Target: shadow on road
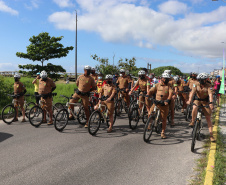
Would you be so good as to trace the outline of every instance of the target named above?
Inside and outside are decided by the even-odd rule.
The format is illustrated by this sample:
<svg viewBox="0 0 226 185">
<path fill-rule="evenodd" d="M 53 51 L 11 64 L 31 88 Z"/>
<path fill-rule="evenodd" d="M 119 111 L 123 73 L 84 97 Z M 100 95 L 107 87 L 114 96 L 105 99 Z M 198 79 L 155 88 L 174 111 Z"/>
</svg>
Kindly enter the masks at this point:
<svg viewBox="0 0 226 185">
<path fill-rule="evenodd" d="M 11 134 L 0 132 L 0 142 L 1 142 L 11 137 L 13 137 L 13 135 Z"/>
</svg>

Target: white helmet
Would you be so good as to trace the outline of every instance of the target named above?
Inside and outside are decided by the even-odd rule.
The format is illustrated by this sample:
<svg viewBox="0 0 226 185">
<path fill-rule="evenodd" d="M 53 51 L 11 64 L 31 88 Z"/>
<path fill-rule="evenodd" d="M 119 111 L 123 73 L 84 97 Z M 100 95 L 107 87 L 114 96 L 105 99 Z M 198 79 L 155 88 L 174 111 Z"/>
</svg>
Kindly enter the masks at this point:
<svg viewBox="0 0 226 185">
<path fill-rule="evenodd" d="M 202 74 L 205 74 L 207 77 L 208 78 L 211 76 L 207 73 L 205 72 Z"/>
<path fill-rule="evenodd" d="M 205 73 L 200 73 L 197 77 L 198 80 L 205 79 L 209 78 L 207 77 L 209 76 Z"/>
<path fill-rule="evenodd" d="M 174 76 L 173 79 L 177 82 L 179 79 L 177 76 Z"/>
<path fill-rule="evenodd" d="M 14 77 L 15 78 L 19 78 L 20 80 L 20 75 L 19 74 L 15 74 Z"/>
<path fill-rule="evenodd" d="M 171 78 L 171 77 L 168 73 L 164 73 L 160 76 L 163 78 Z"/>
<path fill-rule="evenodd" d="M 120 73 L 125 73 L 125 70 L 124 69 L 120 69 Z"/>
<path fill-rule="evenodd" d="M 138 73 L 139 77 L 141 75 L 145 75 L 146 74 L 144 70 L 140 70 Z"/>
<path fill-rule="evenodd" d="M 47 78 L 47 72 L 46 71 L 42 71 L 40 74 L 40 77 L 43 79 Z"/>
<path fill-rule="evenodd" d="M 109 74 L 107 75 L 106 75 L 105 79 L 113 79 L 113 76 Z"/>
<path fill-rule="evenodd" d="M 192 72 L 192 74 L 197 75 L 197 73 L 196 72 Z"/>
<path fill-rule="evenodd" d="M 166 73 L 171 74 L 171 70 L 165 70 L 164 73 Z"/>
<path fill-rule="evenodd" d="M 91 67 L 88 65 L 84 67 L 84 70 L 91 70 Z"/>
<path fill-rule="evenodd" d="M 95 71 L 96 70 L 95 67 L 91 67 L 91 70 Z"/>
</svg>

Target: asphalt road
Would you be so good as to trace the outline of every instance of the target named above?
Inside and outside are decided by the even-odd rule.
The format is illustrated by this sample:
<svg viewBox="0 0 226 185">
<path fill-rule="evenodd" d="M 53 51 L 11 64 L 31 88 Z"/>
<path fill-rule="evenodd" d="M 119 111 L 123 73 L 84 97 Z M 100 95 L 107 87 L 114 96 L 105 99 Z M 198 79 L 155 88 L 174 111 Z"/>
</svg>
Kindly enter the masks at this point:
<svg viewBox="0 0 226 185">
<path fill-rule="evenodd" d="M 93 184 L 101 185 L 128 184 L 177 185 L 189 184 L 189 180 L 194 174 L 195 160 L 200 156 L 203 141 L 197 141 L 195 153 L 190 152 L 191 138 L 191 130 L 187 125 L 181 113 L 177 113 L 175 119 L 176 126 L 173 128 L 167 127 L 166 135 L 168 138 L 164 140 L 160 138 L 160 135 L 154 134 L 150 143 L 148 144 L 143 141 L 143 129 L 144 125 L 141 121 L 138 128 L 134 131 L 129 129 L 127 118 L 117 119 L 112 133 L 107 133 L 107 127 L 103 124 L 96 137 L 89 135 L 88 131 L 76 122 L 71 121 L 62 133 L 55 130 L 54 126 L 42 125 L 38 128 L 33 127 L 27 122 L 24 123 L 18 122 L 7 125 L 0 120 L 0 185 L 29 185 L 33 184 L 38 185 L 48 185 L 57 184 L 61 185 L 70 184 Z M 203 133 L 207 133 L 206 124 Z"/>
</svg>

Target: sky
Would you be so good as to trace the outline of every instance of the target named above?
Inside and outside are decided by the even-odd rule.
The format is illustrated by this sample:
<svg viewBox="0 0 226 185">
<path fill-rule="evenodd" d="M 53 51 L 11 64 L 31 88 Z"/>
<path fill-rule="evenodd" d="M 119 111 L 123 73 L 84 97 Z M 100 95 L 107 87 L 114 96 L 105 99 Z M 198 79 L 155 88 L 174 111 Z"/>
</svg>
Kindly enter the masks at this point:
<svg viewBox="0 0 226 185">
<path fill-rule="evenodd" d="M 16 57 L 16 52 L 22 52 L 26 53 L 26 47 L 30 44 L 29 38 L 42 32 L 47 32 L 52 36 L 58 37 L 63 36 L 61 42 L 65 47 L 70 46 L 75 46 L 76 12 L 78 17 L 77 28 L 77 48 L 78 72 L 82 72 L 85 65 L 95 66 L 99 63 L 90 57 L 95 54 L 99 57 L 104 58 L 108 58 L 111 64 L 116 64 L 121 59 L 136 57 L 136 67 L 146 67 L 149 62 L 153 68 L 161 66 L 174 66 L 178 68 L 183 72 L 210 72 L 215 69 L 222 69 L 223 54 L 223 50 L 226 49 L 226 0 L 220 0 L 216 1 L 208 0 L 182 0 L 178 1 L 174 0 L 167 1 L 159 0 L 0 0 L 0 20 L 1 24 L 0 31 L 1 46 L 0 53 L 0 71 L 14 71 L 19 69 L 17 64 L 42 64 L 39 62 L 35 62 L 25 59 Z M 50 62 L 56 65 L 61 65 L 69 72 L 75 72 L 75 49 L 69 52 L 68 56 L 58 59 L 51 59 L 43 64 Z"/>
</svg>

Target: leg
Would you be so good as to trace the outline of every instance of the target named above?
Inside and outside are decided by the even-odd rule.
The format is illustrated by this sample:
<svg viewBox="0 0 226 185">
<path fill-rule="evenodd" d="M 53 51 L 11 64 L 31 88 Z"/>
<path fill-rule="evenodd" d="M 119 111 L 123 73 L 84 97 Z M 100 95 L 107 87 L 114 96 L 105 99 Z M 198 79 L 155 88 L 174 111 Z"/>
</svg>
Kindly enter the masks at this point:
<svg viewBox="0 0 226 185">
<path fill-rule="evenodd" d="M 160 112 L 161 110 L 162 125 L 162 129 L 161 138 L 164 139 L 166 138 L 165 134 L 166 124 L 167 118 L 169 111 L 169 106 L 167 105 L 163 106 L 159 106 Z"/>
<path fill-rule="evenodd" d="M 106 105 L 108 110 L 109 120 L 110 124 L 107 132 L 111 132 L 113 127 L 114 119 L 113 115 L 115 107 L 114 106 L 114 102 L 107 102 Z"/>
<path fill-rule="evenodd" d="M 194 105 L 193 104 L 192 116 L 192 120 L 190 124 L 188 125 L 192 127 L 193 127 L 197 114 L 198 107 Z"/>
<path fill-rule="evenodd" d="M 84 109 L 86 116 L 86 120 L 87 118 L 85 127 L 88 127 L 88 121 L 90 116 L 89 109 L 89 97 L 87 96 L 81 96 L 82 101 Z"/>
</svg>

